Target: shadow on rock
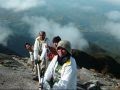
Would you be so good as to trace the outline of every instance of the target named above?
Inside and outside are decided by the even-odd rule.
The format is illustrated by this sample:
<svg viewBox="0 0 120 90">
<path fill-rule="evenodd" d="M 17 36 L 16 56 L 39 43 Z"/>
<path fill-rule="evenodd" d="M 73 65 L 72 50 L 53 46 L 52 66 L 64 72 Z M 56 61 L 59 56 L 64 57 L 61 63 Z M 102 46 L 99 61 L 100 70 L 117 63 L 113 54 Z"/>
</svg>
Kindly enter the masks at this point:
<svg viewBox="0 0 120 90">
<path fill-rule="evenodd" d="M 92 55 L 92 56 L 84 52 L 79 50 L 73 49 L 72 51 L 72 55 L 76 60 L 77 66 L 80 68 L 84 67 L 88 69 L 92 69 L 96 71 L 104 74 L 108 74 L 108 73 L 118 78 L 120 78 L 120 70 L 117 68 L 120 68 L 120 64 L 116 62 L 117 61 L 110 56 L 103 54 L 96 54 Z"/>
</svg>

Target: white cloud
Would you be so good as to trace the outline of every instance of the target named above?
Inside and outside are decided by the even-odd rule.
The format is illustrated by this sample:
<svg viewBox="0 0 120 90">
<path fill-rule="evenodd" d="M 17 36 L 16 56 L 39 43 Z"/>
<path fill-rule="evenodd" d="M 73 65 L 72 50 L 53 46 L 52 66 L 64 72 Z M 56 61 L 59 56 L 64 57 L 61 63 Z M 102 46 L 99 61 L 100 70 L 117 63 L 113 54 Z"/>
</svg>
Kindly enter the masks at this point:
<svg viewBox="0 0 120 90">
<path fill-rule="evenodd" d="M 115 37 L 116 39 L 120 41 L 120 23 L 112 22 L 106 22 L 105 26 L 104 27 L 106 31 L 107 32 L 111 35 Z"/>
<path fill-rule="evenodd" d="M 88 12 L 91 11 L 89 12 L 93 11 L 94 13 L 95 9 L 95 8 L 91 6 L 81 6 L 81 8 L 80 6 L 81 10 Z"/>
<path fill-rule="evenodd" d="M 7 42 L 9 38 L 9 36 L 13 35 L 12 31 L 10 29 L 0 26 L 0 44 L 5 45 L 3 46 L 7 46 Z"/>
<path fill-rule="evenodd" d="M 90 4 L 88 5 L 89 4 L 85 4 L 88 2 L 84 3 L 80 0 L 81 1 L 72 0 L 74 1 L 69 2 L 69 4 L 65 7 L 73 8 L 71 9 L 81 10 L 86 12 L 87 10 L 87 12 L 89 11 L 92 12 L 90 11 L 95 11 L 96 10 L 95 7 Z"/>
<path fill-rule="evenodd" d="M 111 4 L 118 5 L 120 5 L 120 0 L 102 0 Z"/>
<path fill-rule="evenodd" d="M 119 20 L 120 20 L 120 11 L 113 11 L 109 12 L 106 14 L 109 19 L 112 20 L 116 20 L 114 21 Z"/>
<path fill-rule="evenodd" d="M 90 11 L 95 11 L 95 10 L 94 6 L 88 5 L 86 1 L 78 0 L 71 0 L 67 1 L 65 0 L 61 0 L 60 2 L 53 0 L 0 0 L 0 7 L 10 10 L 12 10 L 16 12 L 21 11 L 27 10 L 35 7 L 45 6 L 49 9 L 47 10 L 53 10 L 65 8 L 67 10 L 72 10 L 70 9 L 75 10 L 81 10 L 87 12 L 85 11 L 89 12 L 88 11 L 92 12 Z"/>
<path fill-rule="evenodd" d="M 0 7 L 7 9 L 10 9 L 14 11 L 22 11 L 27 10 L 34 7 L 39 6 L 37 5 L 42 6 L 46 4 L 47 3 L 43 0 L 0 0 Z"/>
<path fill-rule="evenodd" d="M 65 25 L 63 26 L 58 23 L 57 23 L 52 20 L 47 20 L 46 18 L 42 17 L 24 17 L 23 20 L 24 21 L 31 25 L 31 31 L 30 29 L 31 34 L 34 38 L 38 35 L 39 31 L 43 30 L 46 31 L 48 37 L 52 39 L 54 36 L 59 35 L 62 39 L 66 40 L 64 39 L 71 41 L 71 42 L 73 46 L 73 48 L 78 48 L 78 46 L 81 50 L 82 49 L 86 47 L 88 47 L 88 43 L 84 38 L 82 34 L 74 25 L 75 24 L 69 23 L 71 24 Z"/>
</svg>

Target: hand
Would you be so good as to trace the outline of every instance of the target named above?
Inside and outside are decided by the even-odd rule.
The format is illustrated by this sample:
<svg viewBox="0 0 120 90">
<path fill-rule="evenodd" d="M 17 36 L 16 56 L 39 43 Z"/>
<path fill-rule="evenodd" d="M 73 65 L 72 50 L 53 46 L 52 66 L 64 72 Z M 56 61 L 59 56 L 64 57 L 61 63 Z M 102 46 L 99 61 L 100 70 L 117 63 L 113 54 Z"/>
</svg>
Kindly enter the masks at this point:
<svg viewBox="0 0 120 90">
<path fill-rule="evenodd" d="M 46 80 L 43 85 L 43 89 L 46 90 L 50 90 L 51 89 L 49 84 Z"/>
<path fill-rule="evenodd" d="M 36 66 L 38 64 L 38 60 L 36 58 L 35 63 Z"/>
<path fill-rule="evenodd" d="M 37 60 L 37 59 L 33 62 L 35 62 L 35 66 L 36 65 L 41 63 L 41 60 Z"/>
</svg>

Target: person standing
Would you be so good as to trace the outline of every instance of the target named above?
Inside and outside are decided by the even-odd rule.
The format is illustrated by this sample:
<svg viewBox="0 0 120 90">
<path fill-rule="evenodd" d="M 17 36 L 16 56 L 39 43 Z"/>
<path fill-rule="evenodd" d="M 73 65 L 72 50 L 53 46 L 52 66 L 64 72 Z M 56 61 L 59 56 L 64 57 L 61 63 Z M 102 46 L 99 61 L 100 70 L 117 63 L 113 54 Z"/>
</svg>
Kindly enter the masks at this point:
<svg viewBox="0 0 120 90">
<path fill-rule="evenodd" d="M 44 80 L 43 89 L 52 89 L 50 88 L 57 90 L 68 90 L 66 89 L 76 90 L 77 78 L 77 68 L 75 60 L 71 55 L 71 43 L 69 41 L 65 40 L 61 40 L 58 44 L 57 47 L 57 51 L 58 55 L 54 56 L 53 60 L 50 63 L 46 71 L 44 76 Z"/>
<path fill-rule="evenodd" d="M 43 76 L 48 64 L 46 63 L 48 63 L 46 59 L 48 50 L 48 46 L 51 46 L 50 40 L 46 37 L 46 32 L 45 31 L 41 31 L 40 30 L 39 35 L 35 40 L 34 47 L 34 54 L 35 66 L 36 64 L 38 71 L 37 69 L 38 72 L 38 76 L 37 74 L 35 78 L 34 79 L 34 80 L 39 79 L 41 78 L 39 77 L 43 77 Z M 40 79 L 39 82 L 40 84 Z"/>
</svg>

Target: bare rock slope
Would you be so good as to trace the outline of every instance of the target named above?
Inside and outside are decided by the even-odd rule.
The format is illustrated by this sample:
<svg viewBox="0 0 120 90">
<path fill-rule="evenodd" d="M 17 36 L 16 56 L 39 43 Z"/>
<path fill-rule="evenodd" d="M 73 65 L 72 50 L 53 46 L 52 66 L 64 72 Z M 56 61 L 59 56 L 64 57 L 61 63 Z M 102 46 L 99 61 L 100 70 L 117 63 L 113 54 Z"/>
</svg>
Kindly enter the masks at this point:
<svg viewBox="0 0 120 90">
<path fill-rule="evenodd" d="M 11 89 L 30 90 L 37 89 L 38 85 L 38 82 L 33 81 L 32 78 L 32 74 L 31 70 L 27 66 L 25 62 L 28 60 L 26 59 L 21 59 L 15 56 L 11 56 L 3 54 L 0 54 L 0 90 L 5 89 L 5 90 L 8 89 L 6 90 L 10 89 L 13 90 Z"/>
<path fill-rule="evenodd" d="M 16 90 L 14 89 L 19 90 L 17 89 L 22 90 L 36 90 L 34 89 L 38 90 L 38 82 L 33 80 L 32 81 L 33 76 L 32 72 L 29 66 L 27 66 L 27 64 L 28 58 L 21 58 L 16 56 L 1 54 L 0 52 L 0 90 L 9 90 L 7 89 Z M 108 76 L 110 75 L 105 75 L 104 77 L 104 75 L 93 70 L 89 70 L 85 68 L 80 68 L 77 73 L 78 73 L 77 85 L 77 89 L 80 90 L 120 90 L 120 79 L 115 78 L 113 77 Z"/>
</svg>

